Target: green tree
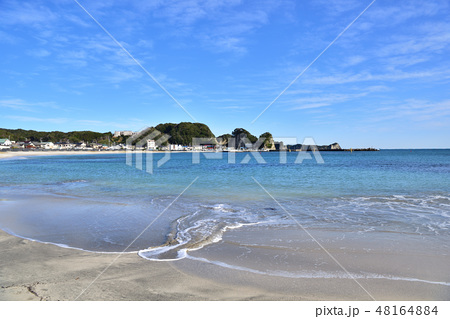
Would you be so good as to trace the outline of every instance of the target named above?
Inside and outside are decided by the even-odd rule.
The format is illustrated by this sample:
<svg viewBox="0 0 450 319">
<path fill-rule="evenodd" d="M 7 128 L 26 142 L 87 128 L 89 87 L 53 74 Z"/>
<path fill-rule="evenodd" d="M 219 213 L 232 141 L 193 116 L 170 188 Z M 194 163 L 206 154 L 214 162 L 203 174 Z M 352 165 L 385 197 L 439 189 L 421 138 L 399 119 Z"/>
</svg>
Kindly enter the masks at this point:
<svg viewBox="0 0 450 319">
<path fill-rule="evenodd" d="M 171 144 L 192 145 L 193 138 L 213 138 L 215 137 L 207 125 L 200 123 L 182 122 L 178 124 L 171 123 L 159 124 L 155 128 L 162 133 L 170 135 L 169 142 Z"/>
<path fill-rule="evenodd" d="M 231 134 L 224 134 L 222 135 L 217 137 L 217 140 L 223 145 L 228 144 L 229 140 L 233 137 Z"/>
<path fill-rule="evenodd" d="M 248 138 L 251 143 L 255 143 L 258 139 L 257 137 L 253 135 L 249 132 L 246 130 L 242 128 L 237 128 L 232 132 L 232 136 L 234 137 L 238 136 L 242 134 L 245 134 L 247 138 Z"/>
<path fill-rule="evenodd" d="M 266 132 L 262 134 L 261 134 L 259 138 L 264 138 L 264 141 L 260 147 L 261 148 L 265 147 L 270 149 L 272 146 L 273 137 L 271 133 L 270 132 Z"/>
</svg>

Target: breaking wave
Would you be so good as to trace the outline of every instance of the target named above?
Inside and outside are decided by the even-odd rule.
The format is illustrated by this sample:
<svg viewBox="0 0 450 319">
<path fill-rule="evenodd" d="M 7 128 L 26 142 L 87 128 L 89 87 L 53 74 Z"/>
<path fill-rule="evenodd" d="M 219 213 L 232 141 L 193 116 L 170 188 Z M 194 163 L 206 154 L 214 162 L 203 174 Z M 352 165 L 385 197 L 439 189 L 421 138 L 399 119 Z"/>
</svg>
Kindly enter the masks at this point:
<svg viewBox="0 0 450 319">
<path fill-rule="evenodd" d="M 145 259 L 161 261 L 178 260 L 186 257 L 188 251 L 197 250 L 202 248 L 207 245 L 219 242 L 227 230 L 263 223 L 263 221 L 257 221 L 262 217 L 252 213 L 248 213 L 244 210 L 236 210 L 225 204 L 219 204 L 212 206 L 203 205 L 201 210 L 197 210 L 195 213 L 178 218 L 172 225 L 170 233 L 167 236 L 167 240 L 163 245 L 152 247 L 139 251 L 138 255 Z"/>
</svg>

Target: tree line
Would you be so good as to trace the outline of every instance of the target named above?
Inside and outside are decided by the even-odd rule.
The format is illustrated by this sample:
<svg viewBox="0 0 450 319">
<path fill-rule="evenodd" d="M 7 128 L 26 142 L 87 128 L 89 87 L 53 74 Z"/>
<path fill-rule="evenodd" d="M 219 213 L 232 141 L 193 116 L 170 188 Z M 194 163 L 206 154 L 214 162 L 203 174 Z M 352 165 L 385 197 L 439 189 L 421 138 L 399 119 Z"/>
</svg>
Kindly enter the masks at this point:
<svg viewBox="0 0 450 319">
<path fill-rule="evenodd" d="M 48 132 L 42 131 L 15 129 L 6 129 L 0 128 L 0 138 L 7 138 L 13 141 L 54 142 L 77 143 L 82 142 L 89 143 L 94 142 L 102 144 L 107 144 L 111 142 L 121 143 L 125 144 L 129 137 L 125 136 L 113 137 L 112 132 L 76 131 L 67 132 L 55 131 Z M 159 131 L 161 134 L 152 138 L 156 140 L 164 134 L 171 136 L 164 144 L 168 144 L 191 145 L 193 138 L 217 138 L 206 124 L 200 123 L 180 122 L 182 123 L 165 123 L 149 128 L 145 132 L 141 132 L 140 137 L 143 138 L 155 130 Z M 217 137 L 218 141 L 220 139 L 222 144 L 227 144 L 230 139 L 245 134 L 251 143 L 255 143 L 258 138 L 243 128 L 237 128 L 230 134 L 224 134 Z M 265 145 L 269 146 L 273 135 L 267 132 L 260 135 L 265 139 Z M 134 144 L 139 141 L 139 137 L 132 143 Z"/>
<path fill-rule="evenodd" d="M 36 142 L 51 142 L 55 143 L 60 142 L 74 143 L 85 142 L 96 142 L 102 144 L 107 144 L 112 136 L 111 132 L 102 133 L 90 131 L 73 131 L 69 132 L 53 131 L 49 132 L 41 131 L 28 130 L 18 129 L 6 129 L 0 128 L 0 138 L 7 138 L 12 141 L 21 142 L 29 141 Z"/>
</svg>

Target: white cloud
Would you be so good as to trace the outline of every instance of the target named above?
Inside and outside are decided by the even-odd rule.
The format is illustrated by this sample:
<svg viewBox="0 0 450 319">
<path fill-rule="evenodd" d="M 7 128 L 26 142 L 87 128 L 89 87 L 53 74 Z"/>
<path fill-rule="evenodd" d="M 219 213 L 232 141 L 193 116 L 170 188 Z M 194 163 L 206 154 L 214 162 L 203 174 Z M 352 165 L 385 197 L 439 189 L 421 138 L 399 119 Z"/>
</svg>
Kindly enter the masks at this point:
<svg viewBox="0 0 450 319">
<path fill-rule="evenodd" d="M 30 109 L 29 107 L 30 105 L 22 100 L 18 99 L 10 99 L 8 100 L 0 100 L 0 107 L 8 108 L 12 109 L 29 111 Z"/>
<path fill-rule="evenodd" d="M 331 105 L 336 104 L 366 96 L 370 92 L 365 92 L 360 93 L 338 94 L 334 94 L 318 95 L 300 98 L 288 100 L 289 105 L 298 105 L 291 108 L 290 110 L 298 110 L 307 109 L 318 108 Z"/>
<path fill-rule="evenodd" d="M 290 1 L 260 1 L 256 3 L 245 3 L 239 0 L 188 0 L 184 1 L 165 1 L 140 4 L 141 10 L 151 14 L 156 18 L 163 31 L 179 39 L 185 36 L 199 40 L 205 48 L 209 49 L 216 52 L 228 52 L 241 54 L 246 52 L 247 39 L 255 30 L 268 23 L 270 14 L 281 8 L 287 10 L 291 8 Z M 209 25 L 205 29 L 205 24 Z M 188 45 L 192 45 L 191 41 Z"/>
<path fill-rule="evenodd" d="M 449 54 L 450 40 L 450 25 L 444 17 L 448 16 L 449 2 L 440 0 L 429 1 L 411 0 L 413 1 L 376 2 L 346 33 L 335 45 L 341 49 L 335 52 L 335 61 L 344 67 L 351 67 L 356 66 L 365 67 L 367 71 L 376 64 L 376 71 L 401 69 L 425 62 L 432 61 Z M 329 1 L 329 9 L 335 6 L 341 6 L 345 8 L 361 5 L 356 3 L 361 1 L 338 1 Z M 327 22 L 324 28 L 329 33 L 328 26 L 341 22 L 335 17 L 332 24 Z M 346 56 L 350 52 L 359 52 L 356 56 Z M 327 5 L 321 2 L 322 7 Z"/>
<path fill-rule="evenodd" d="M 114 84 L 118 84 L 122 82 L 127 81 L 139 79 L 143 77 L 143 76 L 142 72 L 136 70 L 130 69 L 132 70 L 122 70 L 111 68 L 111 69 L 104 78 L 105 79 L 109 82 Z"/>
<path fill-rule="evenodd" d="M 58 56 L 58 62 L 65 64 L 68 64 L 75 67 L 84 67 L 88 65 L 88 53 L 83 50 L 79 50 L 75 51 L 67 51 L 61 52 Z"/>
<path fill-rule="evenodd" d="M 58 106 L 53 102 L 28 102 L 21 99 L 3 99 L 5 100 L 0 100 L 0 107 L 1 107 L 18 110 L 29 111 L 36 111 L 41 108 L 58 108 Z"/>
<path fill-rule="evenodd" d="M 39 49 L 32 50 L 28 50 L 27 53 L 28 55 L 40 58 L 46 57 L 50 55 L 51 53 L 51 52 L 47 50 L 42 48 L 37 48 Z"/>
<path fill-rule="evenodd" d="M 139 47 L 147 49 L 153 49 L 154 46 L 154 42 L 151 40 L 145 39 L 147 40 L 141 39 L 135 44 Z"/>
<path fill-rule="evenodd" d="M 322 9 L 325 9 L 328 14 L 333 16 L 342 14 L 360 7 L 361 5 L 361 1 L 355 0 L 317 0 L 313 2 L 315 5 L 319 5 Z"/>
<path fill-rule="evenodd" d="M 353 55 L 348 58 L 346 64 L 345 62 L 345 66 L 354 66 L 359 64 L 367 60 L 367 57 L 359 55 Z"/>
<path fill-rule="evenodd" d="M 305 77 L 304 82 L 309 84 L 322 85 L 334 85 L 350 83 L 355 83 L 373 81 L 390 81 L 411 80 L 425 78 L 431 78 L 435 81 L 450 78 L 450 69 L 431 69 L 429 70 L 407 72 L 403 71 L 397 71 L 375 74 L 370 72 L 354 73 L 344 73 L 337 75 L 325 76 Z"/>
<path fill-rule="evenodd" d="M 58 124 L 67 123 L 69 120 L 66 118 L 41 118 L 25 116 L 4 116 L 7 118 L 23 122 L 41 122 L 54 124 Z"/>
<path fill-rule="evenodd" d="M 303 105 L 291 108 L 291 110 L 300 110 L 307 109 L 320 108 L 326 106 L 328 106 L 332 104 L 332 102 L 328 102 L 326 103 L 315 103 L 303 104 Z"/>
<path fill-rule="evenodd" d="M 3 25 L 18 25 L 16 24 L 32 26 L 41 25 L 46 25 L 51 23 L 58 18 L 57 14 L 56 14 L 47 7 L 40 5 L 38 3 L 19 1 L 21 2 L 13 1 L 5 1 L 2 5 L 2 10 L 0 10 L 0 19 Z"/>
<path fill-rule="evenodd" d="M 247 52 L 246 48 L 245 48 L 243 39 L 235 37 L 206 36 L 206 35 L 202 37 L 202 41 L 209 47 L 214 50 L 218 52 L 233 52 L 239 54 L 243 54 Z"/>
<path fill-rule="evenodd" d="M 389 4 L 377 3 L 367 13 L 367 17 L 374 25 L 387 24 L 392 26 L 393 25 L 402 23 L 408 20 L 420 17 L 430 17 L 440 13 L 448 7 L 448 4 L 445 0 L 443 1 L 438 0 L 432 1 L 412 0 L 414 1 L 397 1 L 389 2 Z"/>
<path fill-rule="evenodd" d="M 390 39 L 391 43 L 384 45 L 377 50 L 377 55 L 381 57 L 404 55 L 415 55 L 422 52 L 438 52 L 445 48 L 450 47 L 450 23 L 446 31 L 437 33 L 435 31 L 424 34 L 409 36 L 396 37 L 398 39 Z"/>
<path fill-rule="evenodd" d="M 446 123 L 450 127 L 450 99 L 433 102 L 425 100 L 409 99 L 407 100 L 395 103 L 391 103 L 387 106 L 374 109 L 373 112 L 377 115 L 370 118 L 372 122 L 380 122 L 392 120 L 410 122 L 431 122 L 437 121 Z"/>
<path fill-rule="evenodd" d="M 220 12 L 230 8 L 236 7 L 237 5 L 241 4 L 241 0 L 187 0 L 181 1 L 167 0 L 169 1 L 149 2 L 143 4 L 140 0 L 138 6 L 148 12 L 153 12 L 156 17 L 162 17 L 168 20 L 170 23 L 181 26 L 190 26 L 202 19 L 216 17 Z"/>
</svg>

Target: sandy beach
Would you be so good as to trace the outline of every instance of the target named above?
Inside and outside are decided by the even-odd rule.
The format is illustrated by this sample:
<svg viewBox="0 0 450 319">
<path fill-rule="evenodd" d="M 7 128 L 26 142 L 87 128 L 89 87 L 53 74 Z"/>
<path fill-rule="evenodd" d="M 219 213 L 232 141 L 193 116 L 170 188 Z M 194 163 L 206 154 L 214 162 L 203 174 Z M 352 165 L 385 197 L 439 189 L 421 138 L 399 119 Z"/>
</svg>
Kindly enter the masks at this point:
<svg viewBox="0 0 450 319">
<path fill-rule="evenodd" d="M 46 151 L 39 150 L 37 151 L 0 151 L 0 159 L 5 158 L 17 157 L 40 156 L 64 156 L 85 155 L 89 155 L 126 154 L 127 152 L 126 150 L 108 151 L 96 151 L 76 150 L 69 151 L 71 150 L 60 151 L 56 150 Z M 192 153 L 192 151 L 170 151 L 171 154 L 180 153 Z M 166 151 L 141 151 L 144 153 L 166 153 Z M 198 152 L 210 152 L 208 151 L 195 151 Z"/>
<path fill-rule="evenodd" d="M 36 301 L 75 300 L 178 300 L 310 300 L 335 299 L 330 296 L 307 293 L 312 282 L 305 279 L 302 294 L 293 294 L 291 290 L 284 293 L 267 291 L 265 289 L 233 283 L 227 284 L 223 282 L 199 277 L 179 270 L 172 262 L 152 262 L 141 258 L 134 254 L 123 254 L 117 259 L 118 254 L 110 254 L 92 253 L 35 242 L 15 237 L 0 230 L 0 300 Z M 209 266 L 190 261 L 190 266 L 208 272 L 207 277 L 214 275 L 216 271 L 210 272 Z M 240 276 L 237 271 L 233 276 L 235 281 L 239 281 Z M 222 279 L 226 280 L 230 274 L 227 270 Z M 115 259 L 115 263 L 105 270 Z M 337 299 L 343 299 L 342 295 Z M 100 275 L 98 279 L 92 283 Z"/>
<path fill-rule="evenodd" d="M 112 154 L 116 154 L 127 153 L 124 151 L 12 151 L 14 152 L 8 151 L 0 152 L 0 158 L 22 157 L 27 156 L 53 156 L 58 155 L 62 156 L 67 155 L 85 155 Z"/>
<path fill-rule="evenodd" d="M 367 294 L 362 291 L 352 279 L 294 279 L 260 275 L 219 267 L 206 263 L 190 260 L 184 260 L 176 262 L 161 262 L 144 260 L 134 253 L 118 255 L 112 254 L 93 253 L 25 240 L 0 231 L 0 300 L 41 300 L 45 301 L 56 300 L 370 300 Z M 360 280 L 377 300 L 445 300 L 449 287 L 436 287 L 435 293 L 422 293 L 430 287 L 425 283 L 381 280 Z"/>
<path fill-rule="evenodd" d="M 255 289 L 229 286 L 183 273 L 172 266 L 171 263 L 146 261 L 135 254 L 122 254 L 99 278 L 96 282 L 90 285 L 95 278 L 116 258 L 118 254 L 98 254 L 63 248 L 53 245 L 34 242 L 18 238 L 0 231 L 0 300 L 75 300 L 83 290 L 89 287 L 77 300 L 224 300 L 247 299 L 278 299 L 277 296 Z"/>
</svg>

